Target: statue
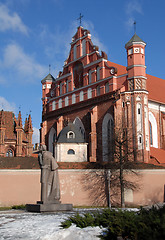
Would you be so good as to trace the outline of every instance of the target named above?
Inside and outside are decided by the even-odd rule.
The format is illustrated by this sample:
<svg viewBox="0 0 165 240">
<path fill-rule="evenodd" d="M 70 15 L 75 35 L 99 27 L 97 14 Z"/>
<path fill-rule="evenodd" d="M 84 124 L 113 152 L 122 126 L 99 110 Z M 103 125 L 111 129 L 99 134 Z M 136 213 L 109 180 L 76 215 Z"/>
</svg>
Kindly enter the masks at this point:
<svg viewBox="0 0 165 240">
<path fill-rule="evenodd" d="M 42 144 L 40 152 L 38 155 L 38 159 L 41 169 L 41 201 L 37 201 L 37 203 L 35 204 L 26 204 L 26 210 L 30 212 L 48 212 L 67 211 L 71 211 L 73 208 L 72 204 L 61 204 L 60 199 L 60 192 L 58 170 L 58 165 L 55 158 L 53 157 L 52 153 L 46 150 L 46 146 Z"/>
<path fill-rule="evenodd" d="M 38 158 L 41 169 L 41 201 L 43 204 L 60 203 L 60 191 L 59 182 L 58 169 L 58 165 L 56 161 L 51 152 L 47 151 L 45 145 L 43 145 L 42 144 L 40 153 L 38 154 Z"/>
</svg>

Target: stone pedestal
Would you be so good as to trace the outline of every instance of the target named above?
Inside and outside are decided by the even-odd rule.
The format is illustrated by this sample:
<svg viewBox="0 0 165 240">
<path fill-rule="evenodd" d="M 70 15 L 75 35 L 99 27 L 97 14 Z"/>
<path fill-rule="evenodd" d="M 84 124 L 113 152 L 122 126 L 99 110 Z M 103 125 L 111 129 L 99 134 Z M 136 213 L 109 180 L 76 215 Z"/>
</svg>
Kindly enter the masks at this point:
<svg viewBox="0 0 165 240">
<path fill-rule="evenodd" d="M 72 211 L 73 207 L 73 205 L 72 204 L 68 204 L 54 203 L 50 203 L 46 204 L 45 202 L 45 204 L 43 203 L 37 202 L 37 204 L 27 204 L 26 206 L 26 210 L 30 212 L 39 212 L 37 213 L 44 212 L 51 212 L 66 211 Z"/>
</svg>

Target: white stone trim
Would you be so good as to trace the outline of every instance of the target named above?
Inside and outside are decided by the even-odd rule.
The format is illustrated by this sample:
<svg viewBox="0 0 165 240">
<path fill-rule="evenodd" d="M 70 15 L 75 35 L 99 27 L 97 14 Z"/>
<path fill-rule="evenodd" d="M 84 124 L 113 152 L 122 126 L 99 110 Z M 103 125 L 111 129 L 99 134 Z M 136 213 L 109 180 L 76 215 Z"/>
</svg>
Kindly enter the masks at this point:
<svg viewBox="0 0 165 240">
<path fill-rule="evenodd" d="M 152 126 L 152 132 L 153 136 L 152 137 L 153 143 L 152 147 L 158 148 L 158 132 L 156 119 L 152 112 L 149 112 L 149 120 Z"/>
</svg>

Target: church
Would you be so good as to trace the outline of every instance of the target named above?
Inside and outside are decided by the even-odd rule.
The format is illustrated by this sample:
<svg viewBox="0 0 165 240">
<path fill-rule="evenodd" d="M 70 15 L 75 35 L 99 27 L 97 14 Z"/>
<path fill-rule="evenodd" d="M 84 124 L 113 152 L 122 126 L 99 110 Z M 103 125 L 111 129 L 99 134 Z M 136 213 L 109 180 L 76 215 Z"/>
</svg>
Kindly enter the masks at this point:
<svg viewBox="0 0 165 240">
<path fill-rule="evenodd" d="M 76 33 L 72 38 L 70 50 L 68 57 L 65 61 L 63 68 L 55 79 L 50 73 L 41 81 L 42 85 L 42 120 L 40 132 L 40 143 L 47 145 L 49 151 L 53 153 L 58 162 L 108 162 L 109 158 L 114 131 L 121 128 L 126 130 L 130 137 L 129 146 L 134 149 L 138 153 L 132 160 L 146 163 L 165 164 L 165 98 L 163 90 L 165 87 L 165 80 L 146 74 L 145 55 L 145 51 L 146 43 L 135 33 L 133 36 L 125 45 L 127 61 L 127 66 L 123 66 L 109 61 L 106 53 L 102 51 L 92 43 L 90 31 L 79 26 Z"/>
<path fill-rule="evenodd" d="M 24 128 L 22 122 L 21 112 L 19 111 L 18 117 L 17 119 L 13 112 L 5 111 L 1 110 L 0 113 L 0 157 L 22 157 L 31 156 L 32 154 L 33 149 L 32 140 L 32 136 L 33 132 L 32 125 L 31 115 L 29 115 L 28 120 L 26 117 Z"/>
</svg>

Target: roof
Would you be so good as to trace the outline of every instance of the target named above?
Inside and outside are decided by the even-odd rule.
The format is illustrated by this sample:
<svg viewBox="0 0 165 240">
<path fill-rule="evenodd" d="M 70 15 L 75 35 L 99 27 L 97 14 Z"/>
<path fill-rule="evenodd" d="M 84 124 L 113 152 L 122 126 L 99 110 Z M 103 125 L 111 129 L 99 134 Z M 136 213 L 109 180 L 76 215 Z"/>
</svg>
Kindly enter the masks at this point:
<svg viewBox="0 0 165 240">
<path fill-rule="evenodd" d="M 67 126 L 61 130 L 61 133 L 60 131 L 59 136 L 57 142 L 60 143 L 84 143 L 85 141 L 83 136 L 79 130 L 76 126 L 75 124 L 71 123 L 69 123 L 68 126 Z M 68 135 L 69 132 L 73 132 L 73 134 L 75 134 L 73 138 L 69 138 Z"/>
<path fill-rule="evenodd" d="M 41 82 L 41 83 L 46 81 L 50 82 L 55 81 L 55 78 L 49 73 Z"/>
<path fill-rule="evenodd" d="M 151 100 L 156 101 L 161 103 L 165 103 L 165 97 L 164 93 L 165 87 L 165 80 L 157 77 L 152 76 L 147 74 L 147 89 L 149 92 L 149 100 Z"/>
<path fill-rule="evenodd" d="M 150 151 L 151 162 L 158 165 L 165 165 L 165 150 L 163 149 L 161 149 L 152 147 L 151 146 Z M 155 162 L 155 163 L 153 162 L 154 160 Z"/>
<path fill-rule="evenodd" d="M 126 48 L 131 45 L 133 44 L 131 43 L 137 42 L 141 42 L 145 44 L 147 44 L 135 33 L 133 36 L 125 45 Z"/>
</svg>

